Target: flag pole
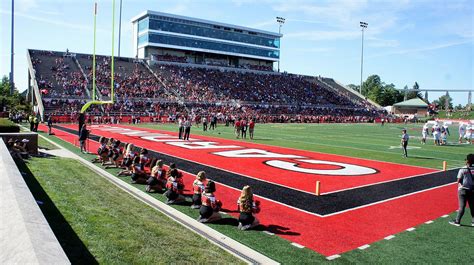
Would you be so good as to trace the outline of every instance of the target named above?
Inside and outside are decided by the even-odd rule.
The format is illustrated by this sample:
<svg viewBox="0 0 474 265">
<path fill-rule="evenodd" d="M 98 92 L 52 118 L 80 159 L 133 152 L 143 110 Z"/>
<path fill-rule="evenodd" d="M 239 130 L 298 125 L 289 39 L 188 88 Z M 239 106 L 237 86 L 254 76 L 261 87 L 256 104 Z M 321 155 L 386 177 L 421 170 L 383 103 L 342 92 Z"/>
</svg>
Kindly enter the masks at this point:
<svg viewBox="0 0 474 265">
<path fill-rule="evenodd" d="M 93 77 L 92 86 L 92 99 L 93 101 L 96 100 L 96 26 L 97 6 L 97 2 L 95 2 L 94 9 L 94 15 L 93 42 L 93 63 L 92 67 L 93 67 L 92 71 Z"/>
<path fill-rule="evenodd" d="M 113 4 L 112 11 L 112 49 L 111 68 L 111 99 L 110 99 L 113 104 L 114 100 L 114 37 L 115 19 L 115 0 L 113 0 L 112 6 Z"/>
</svg>

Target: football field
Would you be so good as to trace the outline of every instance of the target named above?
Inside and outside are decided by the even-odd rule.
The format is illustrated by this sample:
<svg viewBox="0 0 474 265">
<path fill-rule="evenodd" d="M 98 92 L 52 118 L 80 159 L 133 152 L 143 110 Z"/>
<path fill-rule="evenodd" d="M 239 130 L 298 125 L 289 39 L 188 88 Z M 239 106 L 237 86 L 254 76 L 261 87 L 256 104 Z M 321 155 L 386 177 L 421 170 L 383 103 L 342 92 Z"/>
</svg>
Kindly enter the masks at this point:
<svg viewBox="0 0 474 265">
<path fill-rule="evenodd" d="M 236 138 L 233 128 L 220 125 L 214 130 L 203 132 L 201 127 L 193 125 L 190 142 L 177 139 L 177 126 L 172 124 L 141 124 L 137 125 L 90 125 L 91 133 L 90 150 L 96 150 L 98 136 L 111 137 L 149 149 L 152 155 L 164 160 L 166 164 L 174 161 L 185 173 L 185 186 L 190 187 L 196 173 L 204 169 L 218 185 L 217 195 L 224 203 L 223 211 L 236 218 L 236 214 L 232 209 L 239 190 L 245 185 L 250 184 L 261 201 L 263 210 L 259 215 L 264 231 L 277 235 L 299 246 L 311 249 L 329 258 L 359 248 L 364 249 L 376 242 L 396 235 L 406 230 L 412 231 L 417 227 L 453 212 L 457 205 L 455 180 L 456 168 L 462 165 L 466 154 L 473 151 L 472 145 L 457 143 L 457 128 L 451 128 L 451 135 L 446 146 L 434 146 L 432 140 L 428 138 L 426 146 L 420 143 L 421 125 L 406 125 L 411 138 L 408 158 L 403 157 L 399 146 L 401 130 L 405 125 L 395 124 L 381 126 L 377 124 L 258 124 L 255 131 L 255 140 Z M 75 142 L 77 125 L 58 124 L 56 136 L 71 143 Z M 314 191 L 316 180 L 321 182 L 321 196 L 315 196 Z M 440 171 L 444 160 L 452 170 Z"/>
</svg>

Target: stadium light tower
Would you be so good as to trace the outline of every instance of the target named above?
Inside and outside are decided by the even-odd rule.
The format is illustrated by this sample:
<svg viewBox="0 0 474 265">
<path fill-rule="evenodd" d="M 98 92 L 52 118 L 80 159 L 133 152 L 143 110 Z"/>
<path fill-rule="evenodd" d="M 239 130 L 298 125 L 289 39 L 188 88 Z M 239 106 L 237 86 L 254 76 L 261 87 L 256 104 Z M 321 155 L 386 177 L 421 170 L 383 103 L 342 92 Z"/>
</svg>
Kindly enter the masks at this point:
<svg viewBox="0 0 474 265">
<path fill-rule="evenodd" d="M 119 28 L 118 45 L 118 57 L 120 57 L 121 45 L 120 47 L 121 41 L 121 29 L 122 13 L 122 0 L 120 0 L 120 4 L 119 19 Z"/>
<path fill-rule="evenodd" d="M 276 17 L 277 22 L 279 25 L 279 34 L 281 34 L 281 29 L 283 25 L 285 22 L 285 18 L 281 17 Z M 281 39 L 280 41 L 280 54 L 278 62 L 278 72 L 280 72 L 280 68 L 281 52 Z"/>
<path fill-rule="evenodd" d="M 368 23 L 364 22 L 360 22 L 360 25 L 362 33 L 362 40 L 361 57 L 361 69 L 360 84 L 359 93 L 362 94 L 363 75 L 363 62 L 364 44 L 364 29 L 366 29 L 368 25 Z"/>
<path fill-rule="evenodd" d="M 14 0 L 12 0 L 11 9 L 11 63 L 10 82 L 10 94 L 13 95 L 14 89 L 14 45 Z"/>
</svg>

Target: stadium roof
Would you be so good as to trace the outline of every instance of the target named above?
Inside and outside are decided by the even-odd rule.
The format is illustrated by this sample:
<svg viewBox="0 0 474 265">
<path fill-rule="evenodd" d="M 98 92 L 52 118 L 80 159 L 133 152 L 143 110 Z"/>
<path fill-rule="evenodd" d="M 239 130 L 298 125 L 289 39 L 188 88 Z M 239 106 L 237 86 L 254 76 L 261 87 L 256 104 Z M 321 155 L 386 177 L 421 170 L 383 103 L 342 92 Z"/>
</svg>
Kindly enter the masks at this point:
<svg viewBox="0 0 474 265">
<path fill-rule="evenodd" d="M 419 98 L 418 97 L 413 99 L 412 99 L 397 103 L 392 106 L 396 107 L 428 107 L 428 104 Z"/>
<path fill-rule="evenodd" d="M 254 32 L 271 35 L 276 37 L 280 37 L 280 38 L 284 35 L 278 33 L 251 28 L 247 27 L 224 23 L 207 20 L 196 18 L 166 13 L 148 10 L 146 10 L 131 19 L 132 23 L 140 19 L 149 15 L 154 15 L 170 17 L 186 20 L 204 23 L 221 26 L 223 27 L 227 27 L 244 30 L 247 31 Z"/>
</svg>

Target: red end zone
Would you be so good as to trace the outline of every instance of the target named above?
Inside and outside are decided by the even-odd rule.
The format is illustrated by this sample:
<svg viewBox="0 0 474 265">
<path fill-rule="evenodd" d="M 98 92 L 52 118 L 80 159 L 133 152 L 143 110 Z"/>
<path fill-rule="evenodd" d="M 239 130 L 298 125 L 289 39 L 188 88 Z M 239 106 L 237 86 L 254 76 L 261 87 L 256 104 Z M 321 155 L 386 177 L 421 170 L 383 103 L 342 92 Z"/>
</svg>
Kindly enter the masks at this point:
<svg viewBox="0 0 474 265">
<path fill-rule="evenodd" d="M 456 185 L 451 184 L 445 186 L 394 199 L 331 216 L 323 218 L 282 205 L 264 198 L 260 198 L 262 210 L 258 217 L 265 229 L 293 242 L 300 244 L 326 256 L 337 254 L 352 250 L 360 246 L 381 240 L 387 236 L 392 235 L 454 211 L 457 207 L 456 194 Z M 169 153 L 173 152 L 180 157 L 189 155 L 185 149 L 177 148 L 161 143 L 151 143 L 137 137 L 126 136 L 116 133 L 100 131 L 93 127 L 93 134 L 111 136 L 118 139 L 161 152 Z M 229 187 L 218 184 L 216 195 L 223 203 L 223 208 L 233 210 L 240 191 Z M 286 148 L 272 147 L 198 136 L 200 140 L 211 140 L 220 144 L 231 144 L 267 150 L 273 152 L 281 151 Z M 373 164 L 377 165 L 379 181 L 394 179 L 396 177 L 384 179 L 382 172 L 389 172 L 395 164 L 362 160 L 368 166 L 374 168 Z M 77 140 L 77 135 L 55 130 L 56 136 L 71 143 Z M 248 163 L 255 165 L 261 164 L 261 157 L 258 164 L 253 159 L 246 159 L 234 168 L 239 169 L 249 167 Z M 194 161 L 201 161 L 205 155 L 208 160 L 212 152 L 205 152 L 201 150 L 190 159 Z M 350 158 L 316 153 L 310 153 L 318 157 L 322 157 L 326 160 L 330 157 L 347 162 Z M 184 179 L 188 190 L 195 176 L 191 174 L 185 174 Z M 308 152 L 287 149 L 293 154 L 308 156 Z M 91 141 L 90 150 L 96 150 L 98 146 L 97 142 Z M 424 172 L 431 171 L 421 168 L 401 166 Z M 227 168 L 229 162 L 219 166 Z M 350 159 L 352 164 L 359 160 Z M 322 176 L 329 180 L 332 176 Z M 66 126 L 75 129 L 78 126 Z M 136 128 L 125 126 L 120 126 L 124 128 Z M 342 179 L 349 177 L 337 176 Z M 230 212 L 232 216 L 238 214 Z M 379 166 L 384 164 L 385 168 Z M 45 126 L 40 126 L 45 130 Z M 212 154 L 212 159 L 216 159 Z M 205 164 L 210 164 L 207 160 Z"/>
<path fill-rule="evenodd" d="M 228 140 L 202 136 L 196 136 L 190 141 L 178 141 L 177 133 L 119 125 L 117 126 L 92 126 L 92 134 L 119 139 L 123 142 L 133 142 L 137 145 L 166 154 L 207 165 L 294 189 L 314 193 L 316 181 L 321 181 L 323 194 L 345 189 L 359 187 L 436 171 L 431 169 L 349 157 L 265 145 L 242 141 Z M 129 129 L 124 131 L 119 129 Z M 119 130 L 113 130 L 114 127 Z"/>
</svg>

